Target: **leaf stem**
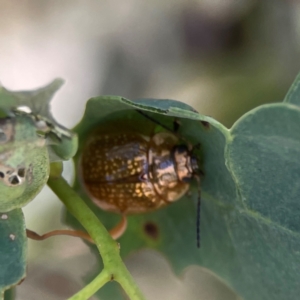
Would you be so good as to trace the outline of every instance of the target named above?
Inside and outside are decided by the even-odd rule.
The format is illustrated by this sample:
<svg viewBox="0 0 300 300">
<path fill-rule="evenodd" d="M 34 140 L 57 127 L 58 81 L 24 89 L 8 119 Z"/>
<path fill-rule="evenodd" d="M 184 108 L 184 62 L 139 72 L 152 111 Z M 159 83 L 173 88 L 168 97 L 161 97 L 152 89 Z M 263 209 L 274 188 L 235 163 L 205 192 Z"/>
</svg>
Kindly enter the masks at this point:
<svg viewBox="0 0 300 300">
<path fill-rule="evenodd" d="M 140 300 L 144 298 L 129 272 L 123 262 L 119 254 L 119 246 L 117 242 L 113 240 L 105 228 L 96 216 L 78 195 L 70 186 L 61 175 L 62 167 L 62 163 L 52 163 L 51 166 L 50 177 L 48 181 L 48 185 L 52 190 L 65 205 L 68 210 L 82 225 L 87 231 L 95 243 L 103 260 L 104 268 L 100 274 L 89 284 L 81 291 L 74 296 L 76 300 L 82 299 L 89 299 L 84 297 L 88 293 L 94 293 L 98 284 L 98 289 L 104 285 L 108 281 L 113 280 L 118 281 L 131 300 Z M 80 293 L 84 290 L 83 294 Z"/>
<path fill-rule="evenodd" d="M 4 292 L 4 298 L 2 299 L 7 300 L 14 300 L 16 295 L 16 289 L 17 288 L 13 287 L 9 289 Z M 1 294 L 1 290 L 0 292 Z M 0 297 L 1 299 L 1 295 Z"/>
</svg>

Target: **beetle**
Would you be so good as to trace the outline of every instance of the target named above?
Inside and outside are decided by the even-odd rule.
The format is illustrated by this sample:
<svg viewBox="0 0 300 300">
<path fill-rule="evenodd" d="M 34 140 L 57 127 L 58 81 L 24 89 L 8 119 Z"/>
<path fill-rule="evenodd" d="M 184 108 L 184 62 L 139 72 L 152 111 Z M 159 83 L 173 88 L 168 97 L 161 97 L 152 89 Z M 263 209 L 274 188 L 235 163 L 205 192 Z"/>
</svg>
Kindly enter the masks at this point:
<svg viewBox="0 0 300 300">
<path fill-rule="evenodd" d="M 200 169 L 197 159 L 193 153 L 195 147 L 191 147 L 177 132 L 179 123 L 174 122 L 174 130 L 172 130 L 145 112 L 137 110 L 137 112 L 155 125 L 159 125 L 162 131 L 145 134 L 136 129 L 132 131 L 134 120 L 131 127 L 128 121 L 125 126 L 118 126 L 117 122 L 109 126 L 101 126 L 93 131 L 87 139 L 80 161 L 80 174 L 82 186 L 92 201 L 103 210 L 121 214 L 124 218 L 118 228 L 117 238 L 126 230 L 125 216 L 129 214 L 135 214 L 148 212 L 159 209 L 176 201 L 183 197 L 189 189 L 191 181 L 196 178 L 198 182 L 197 243 L 200 247 L 200 234 L 199 230 L 200 214 Z"/>
<path fill-rule="evenodd" d="M 175 119 L 172 130 L 148 114 L 140 110 L 135 111 L 152 124 L 152 129 L 146 133 L 136 125 L 136 119 L 127 122 L 117 120 L 105 123 L 92 131 L 88 136 L 79 161 L 79 179 L 83 188 L 92 201 L 103 210 L 121 214 L 122 218 L 121 222 L 114 228 L 110 232 L 114 239 L 118 238 L 125 232 L 127 225 L 126 215 L 144 213 L 159 209 L 172 203 L 183 197 L 189 189 L 192 180 L 196 178 L 198 185 L 197 222 L 197 246 L 200 247 L 200 207 L 201 201 L 200 178 L 203 174 L 198 161 L 192 152 L 200 146 L 193 146 L 177 133 L 179 126 Z M 33 239 L 42 240 L 51 236 L 63 234 L 81 237 L 89 241 L 93 242 L 87 234 L 81 231 L 57 230 L 47 233 L 41 236 L 27 228 L 27 236 Z M 155 132 L 157 124 L 162 130 Z M 151 127 L 148 122 L 147 127 Z"/>
</svg>

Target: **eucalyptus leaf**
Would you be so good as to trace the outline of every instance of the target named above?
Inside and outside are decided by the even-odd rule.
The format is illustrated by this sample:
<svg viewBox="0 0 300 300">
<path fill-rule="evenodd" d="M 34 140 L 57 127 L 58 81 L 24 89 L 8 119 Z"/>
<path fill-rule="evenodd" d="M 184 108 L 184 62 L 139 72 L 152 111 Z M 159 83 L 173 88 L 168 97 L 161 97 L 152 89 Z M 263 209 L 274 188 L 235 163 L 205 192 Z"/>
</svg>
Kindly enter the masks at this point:
<svg viewBox="0 0 300 300">
<path fill-rule="evenodd" d="M 300 226 L 300 110 L 293 101 L 260 106 L 241 117 L 230 130 L 211 118 L 198 114 L 191 108 L 177 101 L 165 100 L 142 99 L 134 101 L 114 96 L 102 96 L 88 101 L 83 119 L 75 129 L 79 136 L 80 150 L 75 159 L 78 170 L 78 179 L 80 175 L 79 160 L 86 138 L 95 127 L 104 126 L 114 120 L 123 120 L 125 126 L 134 120 L 137 130 L 146 132 L 148 125 L 147 120 L 142 121 L 136 109 L 142 110 L 159 122 L 171 129 L 174 117 L 181 123 L 179 134 L 193 145 L 201 143 L 201 151 L 196 153 L 204 173 L 201 184 L 202 194 L 201 229 L 201 249 L 196 249 L 196 216 L 197 184 L 191 184 L 191 196 L 187 195 L 173 204 L 154 212 L 129 217 L 128 231 L 120 238 L 121 252 L 124 258 L 133 251 L 146 247 L 154 248 L 160 251 L 167 257 L 176 273 L 180 274 L 184 268 L 192 264 L 203 265 L 218 274 L 240 295 L 245 299 L 296 300 L 300 292 L 300 258 L 299 254 L 300 244 L 299 230 Z M 117 222 L 118 218 L 113 214 L 102 211 L 90 201 L 77 180 L 74 187 L 80 192 L 102 221 L 110 228 Z M 295 83 L 287 99 L 298 99 L 300 92 Z M 70 215 L 68 216 L 69 223 L 76 224 Z"/>
</svg>

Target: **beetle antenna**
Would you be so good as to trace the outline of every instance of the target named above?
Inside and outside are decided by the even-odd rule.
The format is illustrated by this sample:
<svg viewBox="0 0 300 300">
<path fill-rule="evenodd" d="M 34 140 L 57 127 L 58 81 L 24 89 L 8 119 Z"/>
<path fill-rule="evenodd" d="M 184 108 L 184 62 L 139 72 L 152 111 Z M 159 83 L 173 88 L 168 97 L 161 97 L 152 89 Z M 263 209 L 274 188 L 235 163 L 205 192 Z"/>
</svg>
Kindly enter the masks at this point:
<svg viewBox="0 0 300 300">
<path fill-rule="evenodd" d="M 146 118 L 159 125 L 168 131 L 173 132 L 172 130 L 165 125 L 160 122 L 157 120 L 153 118 L 147 114 L 140 110 L 137 110 L 138 114 L 139 113 Z"/>
<path fill-rule="evenodd" d="M 197 247 L 200 248 L 200 223 L 201 203 L 201 195 L 200 180 L 200 176 L 195 174 L 194 175 L 198 184 L 198 191 L 197 208 L 196 227 L 196 231 Z M 136 111 L 149 120 L 159 125 L 168 131 L 173 133 L 174 134 L 180 139 L 184 141 L 189 144 L 189 142 L 184 138 L 179 135 L 163 124 L 159 121 L 140 110 L 137 109 Z M 198 144 L 192 147 L 192 153 L 193 151 L 194 150 L 199 150 L 200 146 L 200 144 Z M 203 173 L 204 172 L 200 171 L 200 174 L 203 175 Z"/>
<path fill-rule="evenodd" d="M 154 118 L 153 118 L 144 112 L 140 110 L 137 109 L 136 111 L 149 120 L 159 125 L 168 131 L 172 133 L 180 139 L 189 145 L 190 144 L 186 139 L 181 136 L 176 132 L 174 132 L 175 131 L 171 129 L 167 126 L 163 124 L 159 121 Z M 176 130 L 177 132 L 178 128 L 177 126 L 177 130 Z M 178 124 L 176 125 L 178 126 Z"/>
<path fill-rule="evenodd" d="M 200 228 L 201 204 L 201 195 L 200 182 L 200 178 L 199 176 L 195 176 L 196 179 L 198 184 L 198 191 L 197 208 L 196 225 L 196 232 L 197 244 L 197 248 L 200 248 Z"/>
</svg>

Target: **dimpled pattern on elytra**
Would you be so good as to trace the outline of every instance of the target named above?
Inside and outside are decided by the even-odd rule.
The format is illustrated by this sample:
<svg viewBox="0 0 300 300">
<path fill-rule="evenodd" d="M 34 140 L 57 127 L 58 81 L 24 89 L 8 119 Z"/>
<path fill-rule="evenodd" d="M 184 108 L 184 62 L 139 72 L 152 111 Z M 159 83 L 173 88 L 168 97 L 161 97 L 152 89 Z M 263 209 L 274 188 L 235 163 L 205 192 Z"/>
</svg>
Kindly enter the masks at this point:
<svg viewBox="0 0 300 300">
<path fill-rule="evenodd" d="M 162 201 L 155 192 L 151 183 L 147 178 L 148 168 L 147 155 L 148 147 L 148 143 L 141 135 L 129 133 L 123 133 L 121 134 L 101 134 L 94 136 L 88 143 L 82 156 L 82 176 L 86 188 L 96 204 L 105 209 L 121 212 L 137 212 L 152 209 L 159 205 Z"/>
<path fill-rule="evenodd" d="M 126 132 L 112 133 L 102 132 L 106 128 L 101 128 L 102 131 L 94 131 L 88 140 L 81 158 L 81 180 L 86 191 L 94 202 L 104 210 L 125 214 L 147 212 L 161 207 L 179 199 L 185 194 L 189 187 L 189 183 L 179 180 L 177 171 L 177 167 L 174 156 L 174 152 L 177 147 L 178 140 L 176 136 L 170 133 L 164 132 L 157 133 L 151 137 L 145 136 L 138 133 Z M 177 152 L 177 158 L 183 155 Z"/>
</svg>

